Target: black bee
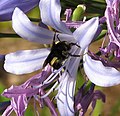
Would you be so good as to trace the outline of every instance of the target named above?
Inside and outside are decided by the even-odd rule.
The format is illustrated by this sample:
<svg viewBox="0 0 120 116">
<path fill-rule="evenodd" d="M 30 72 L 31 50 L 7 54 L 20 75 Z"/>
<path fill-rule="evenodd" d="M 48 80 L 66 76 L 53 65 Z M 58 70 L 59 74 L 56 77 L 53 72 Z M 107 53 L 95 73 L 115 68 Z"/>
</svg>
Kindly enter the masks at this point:
<svg viewBox="0 0 120 116">
<path fill-rule="evenodd" d="M 55 39 L 56 34 L 55 33 L 53 40 L 53 44 L 52 45 L 50 54 L 49 54 L 44 63 L 43 66 L 44 67 L 49 63 L 54 69 L 58 69 L 62 66 L 66 59 L 70 56 L 79 57 L 79 55 L 73 55 L 70 53 L 69 52 L 71 49 L 73 45 L 75 45 L 79 47 L 81 47 L 75 43 L 70 43 L 66 41 L 60 41 L 60 39 L 58 38 L 58 34 L 57 36 L 58 40 L 59 40 L 56 44 Z"/>
</svg>

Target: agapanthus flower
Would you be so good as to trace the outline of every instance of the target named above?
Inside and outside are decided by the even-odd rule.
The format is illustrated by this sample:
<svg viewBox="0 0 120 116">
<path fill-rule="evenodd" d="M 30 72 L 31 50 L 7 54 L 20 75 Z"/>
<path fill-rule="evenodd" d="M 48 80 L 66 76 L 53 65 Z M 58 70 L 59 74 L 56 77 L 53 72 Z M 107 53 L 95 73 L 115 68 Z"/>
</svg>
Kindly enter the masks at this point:
<svg viewBox="0 0 120 116">
<path fill-rule="evenodd" d="M 99 23 L 98 18 L 95 17 L 88 21 L 82 24 L 72 33 L 68 28 L 66 25 L 66 22 L 61 21 L 60 18 L 60 14 L 61 10 L 60 1 L 58 0 L 51 0 L 53 1 L 45 0 L 41 0 L 39 5 L 41 13 L 41 18 L 43 23 L 52 27 L 59 32 L 56 33 L 57 36 L 58 34 L 61 41 L 73 42 L 79 45 L 81 47 L 73 46 L 70 52 L 73 54 L 79 55 L 81 57 L 74 57 L 70 56 L 60 69 L 52 73 L 53 76 L 49 76 L 43 83 L 43 85 L 46 85 L 51 83 L 59 75 L 59 84 L 57 80 L 56 82 L 53 86 L 48 93 L 42 96 L 43 99 L 58 85 L 57 89 L 58 93 L 56 97 L 57 101 L 58 108 L 62 116 L 63 115 L 74 115 L 74 91 L 76 80 L 76 75 L 80 60 L 81 58 L 82 60 L 82 54 L 83 56 L 84 62 L 83 63 L 85 72 L 90 80 L 91 81 L 97 85 L 102 86 L 111 86 L 115 85 L 120 84 L 120 73 L 113 64 L 106 62 L 99 57 L 95 56 L 91 54 L 87 54 L 89 45 L 97 32 Z M 50 52 L 50 50 L 45 48 L 41 48 L 43 49 L 20 51 L 6 55 L 5 64 L 4 66 L 7 71 L 16 74 L 23 74 L 32 72 L 42 68 L 44 60 L 48 55 Z M 12 19 L 13 28 L 17 34 L 19 34 L 21 37 L 30 41 L 37 42 L 44 44 L 51 44 L 53 40 L 54 32 L 33 24 L 22 11 L 18 8 L 17 7 L 14 11 Z M 114 38 L 113 33 L 110 31 L 111 38 L 110 45 L 112 49 L 116 50 L 117 55 L 115 54 L 119 59 L 119 38 L 115 39 Z M 109 30 L 115 31 L 113 29 L 114 25 L 110 23 L 110 26 L 112 26 L 112 28 L 108 26 Z M 65 67 L 64 72 L 60 73 L 62 71 L 63 67 Z M 105 18 L 109 18 L 109 21 L 111 21 L 107 14 Z M 110 13 L 107 11 L 106 9 L 106 13 Z M 107 7 L 109 8 L 109 4 Z M 84 56 L 83 54 L 84 51 Z"/>
<path fill-rule="evenodd" d="M 12 14 L 16 6 L 17 7 L 18 7 L 26 13 L 27 12 L 34 8 L 36 6 L 37 6 L 40 0 L 0 0 L 0 21 L 7 21 L 12 19 Z"/>
<path fill-rule="evenodd" d="M 120 28 L 119 17 L 119 0 L 106 0 L 107 4 L 105 12 L 104 22 L 106 20 L 108 32 L 107 33 L 108 38 L 109 36 L 109 41 L 107 46 L 104 45 L 104 40 L 100 49 L 101 53 L 100 56 L 94 54 L 90 52 L 89 56 L 88 54 L 84 55 L 84 69 L 87 76 L 91 81 L 92 82 L 97 85 L 107 87 L 116 85 L 120 84 L 120 74 L 119 70 L 120 66 L 120 37 L 119 39 L 120 35 L 119 32 Z M 105 38 L 107 38 L 106 36 Z M 85 62 L 86 61 L 88 62 Z"/>
<path fill-rule="evenodd" d="M 76 43 L 84 50 L 89 44 L 91 42 L 92 38 L 95 34 L 98 27 L 98 18 L 94 18 L 80 26 L 80 28 L 78 28 L 72 33 L 60 19 L 60 13 L 61 9 L 60 4 L 58 1 L 54 0 L 53 3 L 54 8 L 51 8 L 49 4 L 53 4 L 49 2 L 51 1 L 46 2 L 48 3 L 46 4 L 45 5 L 46 1 L 42 1 L 40 2 L 41 16 L 42 21 L 47 25 L 48 22 L 49 23 L 52 25 L 50 26 L 63 33 L 56 33 L 56 35 L 59 34 L 59 37 L 61 41 L 75 42 Z M 5 63 L 4 68 L 9 72 L 16 74 L 23 74 L 32 72 L 41 68 L 45 58 L 46 58 L 49 53 L 49 49 L 47 49 L 41 48 L 43 49 L 31 50 L 20 51 L 13 53 L 11 53 L 5 56 Z M 13 14 L 12 18 L 12 22 L 13 28 L 17 34 L 19 34 L 21 37 L 26 39 L 30 41 L 37 42 L 44 44 L 51 44 L 55 33 L 54 32 L 38 26 L 32 23 L 22 11 L 18 8 L 16 8 Z M 47 10 L 49 10 L 49 12 L 44 12 Z M 56 8 L 56 11 L 51 9 L 53 9 Z M 11 70 L 11 66 L 13 67 Z M 27 63 L 28 65 L 25 64 Z M 86 40 L 87 38 L 87 42 Z"/>
<path fill-rule="evenodd" d="M 80 60 L 86 47 L 90 44 L 98 28 L 99 22 L 98 18 L 96 17 L 88 21 L 83 24 L 72 33 L 66 26 L 66 24 L 60 20 L 60 14 L 61 10 L 60 1 L 58 0 L 51 0 L 53 1 L 45 0 L 41 0 L 39 5 L 41 13 L 41 18 L 43 23 L 52 27 L 61 33 L 56 33 L 56 35 L 59 34 L 59 37 L 61 41 L 65 41 L 77 43 L 80 47 L 74 46 L 73 47 L 70 52 L 72 53 L 70 54 L 76 54 L 81 56 L 79 57 L 74 57 L 70 56 L 63 66 L 58 70 L 57 70 L 55 75 L 49 77 L 43 82 L 43 86 L 44 85 L 48 84 L 57 77 L 55 76 L 59 74 L 60 78 L 59 79 L 58 93 L 56 97 L 57 101 L 58 108 L 61 115 L 74 115 L 74 106 L 73 108 L 74 100 L 74 91 L 76 79 L 77 70 L 79 65 Z M 49 49 L 41 48 L 43 49 L 20 51 L 6 55 L 5 60 L 5 64 L 4 66 L 7 71 L 16 74 L 23 74 L 32 72 L 42 68 L 43 63 L 45 59 L 49 53 Z M 39 42 L 44 44 L 48 44 L 52 43 L 54 32 L 38 26 L 32 23 L 22 11 L 18 8 L 16 8 L 13 14 L 12 19 L 13 28 L 17 34 L 19 34 L 21 37 L 34 42 Z M 58 81 L 56 81 L 52 88 L 53 89 L 58 85 Z M 63 68 L 64 66 L 66 70 L 61 74 L 58 73 L 60 72 Z M 50 90 L 50 91 L 41 98 L 44 98 L 50 93 L 51 89 Z"/>
</svg>

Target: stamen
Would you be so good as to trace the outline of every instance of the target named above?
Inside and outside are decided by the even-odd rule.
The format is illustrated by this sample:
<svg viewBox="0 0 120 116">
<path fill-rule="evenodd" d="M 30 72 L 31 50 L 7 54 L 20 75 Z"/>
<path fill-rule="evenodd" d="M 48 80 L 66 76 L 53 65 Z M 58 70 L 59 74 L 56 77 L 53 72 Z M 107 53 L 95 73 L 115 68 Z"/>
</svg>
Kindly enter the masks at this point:
<svg viewBox="0 0 120 116">
<path fill-rule="evenodd" d="M 87 18 L 85 15 L 83 18 L 83 22 L 85 22 Z"/>
<path fill-rule="evenodd" d="M 51 82 L 57 77 L 58 73 L 62 70 L 64 66 L 63 65 L 60 69 L 56 70 L 54 70 L 56 71 L 52 73 L 43 83 L 43 85 L 47 84 Z"/>
<path fill-rule="evenodd" d="M 60 83 L 56 89 L 54 90 L 58 90 L 59 88 L 58 94 L 57 92 L 56 99 L 62 91 L 62 85 L 65 85 L 66 83 L 66 79 L 68 78 L 64 78 L 67 76 L 67 72 L 64 72 L 63 76 L 62 77 L 61 79 L 60 77 Z"/>
<path fill-rule="evenodd" d="M 72 13 L 72 9 L 66 9 L 65 13 L 63 14 L 66 15 L 66 22 L 71 20 L 70 19 Z"/>
<path fill-rule="evenodd" d="M 55 88 L 58 84 L 58 82 L 56 82 L 53 86 L 45 95 L 41 96 L 41 98 L 44 98 L 48 96 Z"/>
<path fill-rule="evenodd" d="M 55 79 L 58 74 L 56 73 L 52 73 L 43 83 L 43 85 L 50 83 L 51 81 Z"/>
</svg>

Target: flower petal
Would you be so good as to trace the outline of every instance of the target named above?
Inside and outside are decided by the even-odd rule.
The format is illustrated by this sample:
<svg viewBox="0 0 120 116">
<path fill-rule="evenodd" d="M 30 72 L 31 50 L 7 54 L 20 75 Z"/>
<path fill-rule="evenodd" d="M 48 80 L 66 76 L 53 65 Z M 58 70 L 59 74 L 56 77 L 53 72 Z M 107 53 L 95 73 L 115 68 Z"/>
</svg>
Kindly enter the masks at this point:
<svg viewBox="0 0 120 116">
<path fill-rule="evenodd" d="M 5 21 L 13 19 L 12 18 L 12 14 L 15 7 L 19 7 L 21 9 L 25 12 L 27 12 L 32 9 L 37 5 L 38 5 L 39 1 L 40 0 L 28 0 L 24 1 L 20 0 L 0 0 L 0 21 Z"/>
<path fill-rule="evenodd" d="M 42 68 L 43 63 L 45 59 L 49 53 L 50 51 L 47 49 L 38 49 L 34 50 L 30 50 L 18 51 L 14 53 L 7 54 L 5 57 L 5 62 L 4 67 L 6 71 L 14 74 L 23 74 L 32 72 L 37 70 L 41 68 Z"/>
<path fill-rule="evenodd" d="M 3 116 L 10 116 L 11 112 L 12 114 L 13 109 L 11 105 L 9 105 L 6 109 L 2 115 Z"/>
<path fill-rule="evenodd" d="M 116 18 L 112 16 L 113 14 L 111 16 L 111 9 L 108 7 L 105 12 L 106 19 L 108 30 L 108 31 L 110 34 L 109 35 L 110 41 L 112 41 L 118 45 L 119 47 L 120 45 L 119 33 L 118 35 L 117 32 L 115 28 L 114 27 L 114 21 L 115 23 L 114 18 Z"/>
<path fill-rule="evenodd" d="M 43 44 L 48 44 L 52 43 L 53 38 L 54 34 L 55 33 L 51 31 L 36 25 L 31 22 L 28 18 L 19 8 L 15 8 L 12 18 L 12 24 L 13 28 L 17 34 L 21 36 L 21 37 L 30 41 L 37 42 L 39 42 Z"/>
<path fill-rule="evenodd" d="M 68 60 L 68 68 L 66 65 L 67 70 L 68 69 L 70 76 L 70 78 L 75 78 L 77 74 L 77 72 L 79 65 L 81 58 L 82 60 L 82 55 L 83 53 L 82 49 L 78 48 L 76 50 L 76 48 L 72 50 L 75 51 L 71 53 L 75 55 L 80 55 L 81 57 L 71 57 L 69 62 Z"/>
<path fill-rule="evenodd" d="M 70 115 L 70 116 L 74 114 L 74 98 L 75 86 L 76 82 L 75 79 L 77 78 L 70 78 L 69 76 L 67 83 L 67 89 L 66 87 L 67 91 L 67 92 L 66 96 L 67 94 L 66 98 L 67 112 L 68 116 Z"/>
<path fill-rule="evenodd" d="M 21 85 L 22 86 L 14 86 L 12 85 L 9 89 L 5 89 L 3 93 L 2 92 L 2 96 L 4 96 L 8 98 L 13 98 L 18 97 L 22 95 L 26 95 L 26 97 L 31 97 L 36 94 L 38 93 L 38 89 L 30 88 L 25 88 Z"/>
<path fill-rule="evenodd" d="M 111 7 L 114 0 L 106 0 L 107 6 L 110 6 Z"/>
<path fill-rule="evenodd" d="M 24 116 L 24 113 L 27 107 L 28 103 L 28 102 L 27 98 L 25 94 L 22 95 L 17 97 L 13 97 L 11 101 L 11 106 L 12 104 L 13 109 L 16 113 L 17 116 Z"/>
<path fill-rule="evenodd" d="M 64 24 L 61 20 L 60 22 L 60 13 L 61 11 L 60 0 L 41 0 L 39 5 L 40 9 L 42 22 L 45 23 L 45 24 L 50 26 L 61 32 L 68 34 L 72 34 L 65 24 L 65 22 Z"/>
<path fill-rule="evenodd" d="M 64 80 L 62 80 L 62 83 L 58 91 L 57 103 L 58 109 L 60 113 L 61 116 L 73 116 L 74 114 L 74 106 L 73 108 L 74 104 L 74 99 L 73 101 L 74 97 L 73 95 L 74 95 L 75 80 L 74 78 L 70 78 L 68 73 L 64 73 L 62 77 L 64 77 Z"/>
<path fill-rule="evenodd" d="M 85 49 L 91 42 L 94 37 L 95 33 L 96 34 L 99 24 L 99 22 L 98 17 L 94 17 L 96 18 L 93 18 L 83 24 L 78 28 L 75 30 L 73 34 L 75 39 L 76 39 L 82 49 Z"/>
<path fill-rule="evenodd" d="M 81 58 L 80 57 L 74 58 L 76 57 L 72 57 L 67 63 L 66 67 L 67 71 L 63 73 L 63 74 L 60 81 L 61 86 L 59 88 L 58 92 L 58 96 L 57 103 L 59 111 L 62 116 L 73 116 L 74 114 L 74 93 L 76 81 L 75 82 L 76 78 L 75 79 L 77 72 L 77 71 L 79 64 Z M 76 49 L 74 49 L 74 54 L 78 54 L 77 55 L 82 53 L 82 51 L 78 48 Z"/>
<path fill-rule="evenodd" d="M 86 54 L 86 56 L 85 54 L 83 58 L 84 60 L 84 69 L 87 76 L 90 80 L 90 81 L 99 86 L 107 87 L 116 85 L 120 84 L 120 72 L 114 68 L 110 67 L 105 67 L 102 63 L 102 62 L 97 60 L 93 60 L 90 56 Z"/>
</svg>

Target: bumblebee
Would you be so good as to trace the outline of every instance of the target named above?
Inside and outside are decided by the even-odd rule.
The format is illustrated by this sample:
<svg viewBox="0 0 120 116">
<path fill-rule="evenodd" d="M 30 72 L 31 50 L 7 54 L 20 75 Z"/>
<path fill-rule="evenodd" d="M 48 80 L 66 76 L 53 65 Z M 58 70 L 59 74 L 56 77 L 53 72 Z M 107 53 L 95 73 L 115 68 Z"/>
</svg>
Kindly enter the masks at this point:
<svg viewBox="0 0 120 116">
<path fill-rule="evenodd" d="M 59 40 L 56 44 L 55 39 L 56 34 L 55 33 L 53 40 L 53 44 L 52 45 L 50 54 L 49 54 L 44 63 L 43 66 L 44 68 L 48 63 L 55 69 L 59 69 L 64 63 L 66 59 L 70 56 L 79 57 L 79 55 L 73 55 L 70 53 L 69 52 L 71 49 L 73 45 L 75 45 L 79 47 L 81 47 L 75 43 L 70 43 L 66 41 L 60 41 L 60 39 L 58 38 L 58 34 L 57 36 L 58 40 Z"/>
</svg>

